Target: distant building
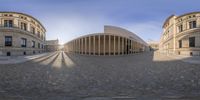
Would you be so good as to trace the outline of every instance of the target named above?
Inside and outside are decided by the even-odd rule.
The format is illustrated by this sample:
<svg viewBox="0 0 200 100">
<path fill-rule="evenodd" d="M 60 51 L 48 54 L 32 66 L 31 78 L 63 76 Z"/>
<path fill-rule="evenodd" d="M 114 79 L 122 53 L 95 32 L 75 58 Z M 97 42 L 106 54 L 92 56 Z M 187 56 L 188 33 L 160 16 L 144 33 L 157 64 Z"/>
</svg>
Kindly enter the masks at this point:
<svg viewBox="0 0 200 100">
<path fill-rule="evenodd" d="M 196 55 L 200 56 L 200 16 L 200 12 L 191 12 L 193 13 L 189 13 L 178 16 L 173 15 L 166 19 L 163 26 L 163 34 L 160 40 L 159 49 L 160 47 L 160 52 L 168 54 L 187 55 L 192 55 L 190 56 Z"/>
<path fill-rule="evenodd" d="M 47 52 L 58 51 L 60 47 L 59 44 L 59 40 L 58 39 L 56 40 L 47 40 L 45 46 L 45 48 Z"/>
<path fill-rule="evenodd" d="M 31 16 L 23 13 L 13 12 L 0 12 L 0 55 L 6 56 L 10 56 L 27 55 L 40 53 L 44 52 L 44 45 L 46 36 L 45 31 L 46 33 L 46 29 L 44 27 L 38 20 Z"/>
<path fill-rule="evenodd" d="M 95 33 L 83 36 L 73 40 L 69 42 L 64 45 L 64 49 L 66 52 L 79 54 L 88 55 L 128 55 L 136 53 L 141 53 L 149 50 L 148 44 L 135 34 L 125 29 L 119 27 L 111 26 L 104 26 L 104 33 Z"/>
<path fill-rule="evenodd" d="M 150 47 L 151 52 L 152 51 L 160 49 L 159 48 L 159 42 L 157 41 L 149 41 L 147 42 Z"/>
</svg>

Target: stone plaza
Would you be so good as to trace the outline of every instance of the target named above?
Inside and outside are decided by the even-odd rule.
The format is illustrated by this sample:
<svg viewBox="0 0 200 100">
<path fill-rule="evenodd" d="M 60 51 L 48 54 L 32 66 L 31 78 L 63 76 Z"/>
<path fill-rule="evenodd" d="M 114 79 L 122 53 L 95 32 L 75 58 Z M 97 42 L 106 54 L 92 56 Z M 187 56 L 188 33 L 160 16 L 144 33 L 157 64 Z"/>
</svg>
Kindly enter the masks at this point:
<svg viewBox="0 0 200 100">
<path fill-rule="evenodd" d="M 165 55 L 155 52 L 142 53 L 133 55 L 125 56 L 84 56 L 76 54 L 72 54 L 61 52 L 55 52 L 42 55 L 28 61 L 15 64 L 1 64 L 0 71 L 0 98 L 4 100 L 73 100 L 177 100 L 200 100 L 200 69 L 199 64 L 193 64 L 174 59 Z"/>
</svg>

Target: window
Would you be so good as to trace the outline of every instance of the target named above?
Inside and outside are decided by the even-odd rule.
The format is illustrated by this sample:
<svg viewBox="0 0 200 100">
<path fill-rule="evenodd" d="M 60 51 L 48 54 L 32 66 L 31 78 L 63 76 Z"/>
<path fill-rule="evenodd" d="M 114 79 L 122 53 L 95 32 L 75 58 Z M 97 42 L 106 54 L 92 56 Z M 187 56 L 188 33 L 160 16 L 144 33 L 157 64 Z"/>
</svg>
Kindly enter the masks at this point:
<svg viewBox="0 0 200 100">
<path fill-rule="evenodd" d="M 183 30 L 183 25 L 179 25 L 178 28 L 179 32 L 182 32 Z"/>
<path fill-rule="evenodd" d="M 26 52 L 24 50 L 23 54 L 26 55 Z"/>
<path fill-rule="evenodd" d="M 192 21 L 190 22 L 189 23 L 189 29 L 196 28 L 196 21 Z"/>
<path fill-rule="evenodd" d="M 13 21 L 11 20 L 4 20 L 4 27 L 13 27 Z"/>
<path fill-rule="evenodd" d="M 5 46 L 12 46 L 12 36 L 5 36 Z"/>
<path fill-rule="evenodd" d="M 32 41 L 32 48 L 35 48 L 35 41 Z"/>
<path fill-rule="evenodd" d="M 27 29 L 27 24 L 22 22 L 21 23 L 21 29 L 26 31 Z"/>
<path fill-rule="evenodd" d="M 21 38 L 21 47 L 26 47 L 27 41 L 27 39 L 23 38 Z"/>
<path fill-rule="evenodd" d="M 30 31 L 34 34 L 35 34 L 35 28 L 33 27 L 32 26 Z"/>
<path fill-rule="evenodd" d="M 11 52 L 7 52 L 7 56 L 11 56 Z"/>
<path fill-rule="evenodd" d="M 179 48 L 182 48 L 182 40 L 179 40 Z"/>
<path fill-rule="evenodd" d="M 43 34 L 41 34 L 41 39 L 43 39 Z"/>
<path fill-rule="evenodd" d="M 38 31 L 38 36 L 40 39 L 40 31 Z"/>
<path fill-rule="evenodd" d="M 195 47 L 195 37 L 189 37 L 189 47 Z"/>
<path fill-rule="evenodd" d="M 40 43 L 38 43 L 38 48 L 40 48 Z"/>
</svg>

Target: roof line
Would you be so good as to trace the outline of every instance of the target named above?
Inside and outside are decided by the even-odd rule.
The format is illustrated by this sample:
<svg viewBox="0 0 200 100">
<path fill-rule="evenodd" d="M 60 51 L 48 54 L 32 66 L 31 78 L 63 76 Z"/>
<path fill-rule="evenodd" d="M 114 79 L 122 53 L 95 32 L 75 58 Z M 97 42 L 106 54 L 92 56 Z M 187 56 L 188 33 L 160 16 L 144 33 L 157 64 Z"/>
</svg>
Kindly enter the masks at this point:
<svg viewBox="0 0 200 100">
<path fill-rule="evenodd" d="M 0 13 L 11 13 L 20 14 L 33 18 L 35 20 L 42 26 L 45 31 L 46 33 L 46 31 L 45 27 L 41 24 L 41 22 L 32 16 L 24 13 L 11 11 L 0 11 Z"/>
</svg>

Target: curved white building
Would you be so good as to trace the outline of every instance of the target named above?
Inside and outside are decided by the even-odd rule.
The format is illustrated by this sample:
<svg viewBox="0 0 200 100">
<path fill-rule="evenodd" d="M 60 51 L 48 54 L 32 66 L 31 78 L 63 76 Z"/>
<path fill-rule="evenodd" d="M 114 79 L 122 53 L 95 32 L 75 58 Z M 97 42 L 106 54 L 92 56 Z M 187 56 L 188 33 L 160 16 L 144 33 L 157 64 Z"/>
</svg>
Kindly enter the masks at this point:
<svg viewBox="0 0 200 100">
<path fill-rule="evenodd" d="M 129 31 L 119 27 L 111 26 L 104 26 L 104 33 L 95 33 L 83 36 L 80 37 L 69 42 L 64 45 L 65 51 L 71 53 L 83 54 L 90 55 L 125 55 L 143 52 L 149 49 L 148 46 L 148 44 L 135 34 Z"/>
</svg>

